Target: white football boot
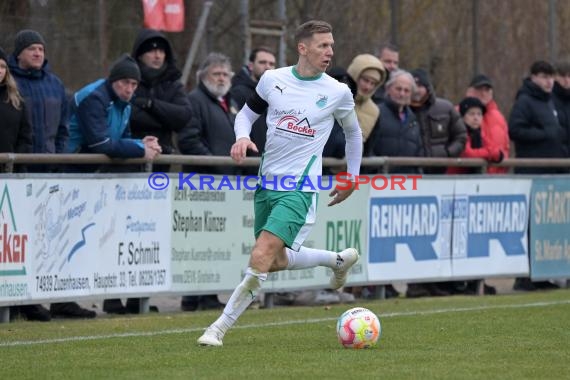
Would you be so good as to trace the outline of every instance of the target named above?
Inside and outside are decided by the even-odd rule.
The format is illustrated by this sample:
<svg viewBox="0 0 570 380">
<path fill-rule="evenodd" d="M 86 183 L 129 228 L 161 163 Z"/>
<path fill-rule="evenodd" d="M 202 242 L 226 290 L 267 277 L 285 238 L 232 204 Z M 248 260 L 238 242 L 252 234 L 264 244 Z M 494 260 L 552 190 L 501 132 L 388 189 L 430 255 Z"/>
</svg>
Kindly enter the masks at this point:
<svg viewBox="0 0 570 380">
<path fill-rule="evenodd" d="M 336 267 L 332 269 L 333 273 L 330 279 L 330 289 L 338 289 L 344 286 L 346 282 L 348 272 L 353 265 L 357 262 L 359 258 L 359 254 L 357 250 L 353 248 L 348 248 L 338 253 L 337 254 L 336 263 Z"/>
<path fill-rule="evenodd" d="M 205 330 L 202 336 L 199 337 L 197 341 L 199 345 L 204 346 L 216 346 L 220 347 L 224 345 L 222 341 L 224 334 L 215 327 L 211 326 Z"/>
</svg>

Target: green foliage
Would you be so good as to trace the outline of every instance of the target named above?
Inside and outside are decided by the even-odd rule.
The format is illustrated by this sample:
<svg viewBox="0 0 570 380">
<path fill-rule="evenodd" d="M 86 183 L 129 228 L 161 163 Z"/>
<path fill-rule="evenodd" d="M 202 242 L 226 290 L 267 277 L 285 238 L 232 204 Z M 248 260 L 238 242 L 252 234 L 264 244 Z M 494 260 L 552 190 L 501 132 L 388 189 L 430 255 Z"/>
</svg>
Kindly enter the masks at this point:
<svg viewBox="0 0 570 380">
<path fill-rule="evenodd" d="M 247 310 L 235 328 L 227 334 L 222 348 L 197 347 L 195 341 L 204 327 L 217 317 L 217 312 L 206 312 L 144 315 L 133 317 L 100 317 L 91 321 L 55 321 L 48 323 L 17 322 L 0 326 L 0 351 L 3 378 L 23 378 L 212 379 L 268 378 L 273 379 L 344 379 L 348 378 L 427 379 L 507 379 L 566 378 L 570 359 L 570 290 L 488 297 L 453 297 L 412 300 L 404 299 L 357 303 L 374 311 L 380 316 L 383 332 L 378 347 L 368 350 L 350 350 L 342 348 L 336 339 L 335 327 L 336 319 L 342 312 L 355 305 L 338 305 L 329 309 L 321 307 L 283 307 L 267 310 Z"/>
</svg>

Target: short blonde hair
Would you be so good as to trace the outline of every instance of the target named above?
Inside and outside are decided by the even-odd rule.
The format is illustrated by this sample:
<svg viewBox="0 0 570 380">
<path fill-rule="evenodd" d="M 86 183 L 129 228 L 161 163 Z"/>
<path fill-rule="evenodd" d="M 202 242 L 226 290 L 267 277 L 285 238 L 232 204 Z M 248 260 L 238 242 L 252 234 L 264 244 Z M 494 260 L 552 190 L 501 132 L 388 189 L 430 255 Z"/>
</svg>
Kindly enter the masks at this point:
<svg viewBox="0 0 570 380">
<path fill-rule="evenodd" d="M 313 20 L 306 22 L 299 26 L 296 31 L 295 36 L 295 43 L 297 44 L 302 41 L 312 37 L 314 34 L 323 33 L 332 33 L 332 26 L 328 23 L 324 21 L 316 20 Z"/>
</svg>

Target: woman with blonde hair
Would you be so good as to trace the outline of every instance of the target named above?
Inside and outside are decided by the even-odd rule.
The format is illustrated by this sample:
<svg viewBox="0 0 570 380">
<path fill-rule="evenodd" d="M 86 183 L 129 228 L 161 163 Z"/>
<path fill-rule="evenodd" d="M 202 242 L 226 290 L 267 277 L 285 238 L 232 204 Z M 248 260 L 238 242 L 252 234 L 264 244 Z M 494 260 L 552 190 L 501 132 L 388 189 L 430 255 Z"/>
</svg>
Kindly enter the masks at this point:
<svg viewBox="0 0 570 380">
<path fill-rule="evenodd" d="M 0 47 L 0 152 L 30 153 L 32 150 L 32 138 L 30 125 L 27 121 L 24 102 L 18 90 L 16 82 L 10 72 L 7 62 L 7 57 L 4 51 Z"/>
</svg>

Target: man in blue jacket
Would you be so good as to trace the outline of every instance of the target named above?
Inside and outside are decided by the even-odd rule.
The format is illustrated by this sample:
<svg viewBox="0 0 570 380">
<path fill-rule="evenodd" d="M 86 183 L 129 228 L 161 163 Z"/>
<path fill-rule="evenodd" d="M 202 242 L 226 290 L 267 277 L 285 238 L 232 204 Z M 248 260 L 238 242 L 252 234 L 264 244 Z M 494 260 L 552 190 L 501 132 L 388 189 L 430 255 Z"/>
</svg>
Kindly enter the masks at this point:
<svg viewBox="0 0 570 380">
<path fill-rule="evenodd" d="M 128 55 L 124 55 L 113 64 L 108 79 L 100 79 L 86 86 L 74 94 L 71 107 L 72 111 L 70 122 L 70 137 L 66 149 L 67 153 L 102 153 L 114 158 L 135 158 L 142 157 L 151 160 L 162 151 L 155 136 L 146 136 L 141 140 L 131 138 L 129 123 L 131 112 L 130 101 L 141 79 L 140 70 L 135 60 Z"/>
<path fill-rule="evenodd" d="M 46 43 L 42 35 L 35 30 L 25 29 L 17 33 L 14 40 L 14 50 L 8 61 L 9 68 L 17 83 L 20 93 L 24 99 L 27 120 L 32 128 L 32 152 L 53 154 L 63 152 L 68 134 L 68 109 L 64 86 L 60 78 L 52 72 L 46 56 Z M 41 305 L 23 305 L 17 308 L 19 313 L 29 320 L 42 321 L 48 321 L 53 317 L 76 318 L 93 318 L 97 315 L 94 311 L 82 308 L 76 302 L 64 302 L 62 303 L 52 303 L 49 311 Z M 28 172 L 49 172 L 56 168 L 50 165 L 26 165 Z"/>
<path fill-rule="evenodd" d="M 136 158 L 143 157 L 152 161 L 162 150 L 157 138 L 153 136 L 145 136 L 142 140 L 131 138 L 130 121 L 132 107 L 130 102 L 141 79 L 140 68 L 133 58 L 125 54 L 114 63 L 107 79 L 100 79 L 75 92 L 71 106 L 72 114 L 70 121 L 70 139 L 65 151 L 69 153 L 102 153 L 114 158 Z M 109 313 L 118 313 L 123 314 L 127 312 L 119 299 L 106 299 L 103 304 L 103 310 Z"/>
</svg>

